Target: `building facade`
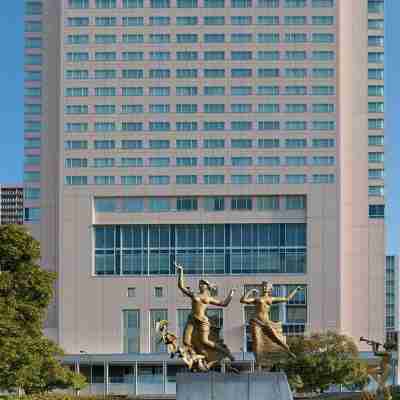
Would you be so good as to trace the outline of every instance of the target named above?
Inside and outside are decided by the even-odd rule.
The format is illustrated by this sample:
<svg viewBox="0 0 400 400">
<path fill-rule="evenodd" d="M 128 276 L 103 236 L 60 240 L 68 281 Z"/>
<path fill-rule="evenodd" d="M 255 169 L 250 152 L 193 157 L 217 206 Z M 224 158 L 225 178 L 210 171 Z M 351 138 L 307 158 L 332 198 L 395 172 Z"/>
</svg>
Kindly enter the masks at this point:
<svg viewBox="0 0 400 400">
<path fill-rule="evenodd" d="M 397 342 L 398 338 L 397 338 L 399 330 L 399 314 L 400 310 L 399 305 L 400 285 L 399 266 L 399 261 L 398 256 L 391 255 L 386 257 L 385 282 L 385 294 L 386 298 L 385 303 L 385 327 L 387 340 Z"/>
<path fill-rule="evenodd" d="M 155 321 L 168 318 L 171 329 L 180 333 L 190 304 L 177 290 L 174 262 L 184 265 L 188 285 L 194 288 L 199 277 L 205 275 L 218 286 L 218 296 L 224 297 L 232 287 L 238 289 L 229 309 L 209 311 L 223 324 L 224 340 L 236 353 L 250 350 L 246 324 L 251 311 L 238 303 L 242 292 L 266 279 L 274 283 L 276 293 L 286 294 L 297 284 L 306 288 L 289 303 L 275 310 L 287 334 L 301 334 L 305 331 L 337 330 L 356 337 L 365 336 L 382 341 L 384 334 L 384 274 L 385 270 L 383 84 L 384 0 L 26 0 L 25 155 L 26 220 L 42 244 L 43 266 L 58 272 L 57 298 L 50 310 L 46 330 L 68 353 L 132 355 L 163 351 L 155 337 Z"/>
<path fill-rule="evenodd" d="M 23 224 L 24 220 L 23 191 L 23 186 L 7 185 L 0 185 L 0 225 L 17 224 Z"/>
</svg>

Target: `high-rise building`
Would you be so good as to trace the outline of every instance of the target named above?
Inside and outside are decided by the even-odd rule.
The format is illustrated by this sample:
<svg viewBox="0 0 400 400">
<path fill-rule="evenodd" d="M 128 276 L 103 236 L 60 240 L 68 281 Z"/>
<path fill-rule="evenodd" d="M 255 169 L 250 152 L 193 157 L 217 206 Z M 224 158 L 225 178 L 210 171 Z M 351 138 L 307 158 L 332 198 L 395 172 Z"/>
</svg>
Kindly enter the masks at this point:
<svg viewBox="0 0 400 400">
<path fill-rule="evenodd" d="M 307 289 L 277 311 L 287 334 L 334 329 L 354 336 L 382 340 L 384 336 L 384 275 L 385 267 L 383 114 L 384 0 L 39 0 L 26 2 L 25 149 L 26 217 L 42 244 L 44 267 L 58 271 L 57 295 L 46 329 L 68 353 L 154 353 L 161 349 L 154 336 L 154 321 L 168 318 L 171 329 L 180 333 L 190 303 L 177 292 L 174 262 L 183 264 L 192 288 L 201 274 L 217 284 L 221 298 L 234 286 L 239 292 L 228 309 L 218 311 L 226 342 L 235 352 L 248 350 L 246 331 L 248 311 L 239 304 L 239 293 L 263 280 L 274 282 L 276 293 L 286 294 L 296 284 Z"/>
<path fill-rule="evenodd" d="M 23 193 L 23 189 L 22 186 L 10 185 L 0 185 L 0 225 L 17 224 L 23 224 L 24 220 Z"/>
</svg>

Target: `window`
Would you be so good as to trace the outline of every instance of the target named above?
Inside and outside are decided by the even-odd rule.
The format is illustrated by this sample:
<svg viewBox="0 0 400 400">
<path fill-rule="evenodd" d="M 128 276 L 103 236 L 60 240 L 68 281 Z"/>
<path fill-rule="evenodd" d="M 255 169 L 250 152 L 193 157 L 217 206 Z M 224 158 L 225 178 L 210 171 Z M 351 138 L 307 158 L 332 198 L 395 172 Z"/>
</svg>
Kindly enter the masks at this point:
<svg viewBox="0 0 400 400">
<path fill-rule="evenodd" d="M 204 0 L 204 8 L 224 8 L 225 6 L 225 0 Z"/>
<path fill-rule="evenodd" d="M 256 198 L 257 206 L 257 210 L 261 211 L 272 210 L 276 210 L 280 208 L 280 205 L 279 196 L 261 196 Z"/>
<path fill-rule="evenodd" d="M 224 78 L 225 76 L 225 70 L 223 69 L 204 69 L 204 77 L 207 78 Z"/>
<path fill-rule="evenodd" d="M 197 43 L 198 41 L 198 35 L 196 34 L 178 34 L 177 33 L 176 38 L 177 43 Z"/>
<path fill-rule="evenodd" d="M 305 166 L 307 163 L 307 158 L 302 156 L 288 156 L 285 158 L 285 162 L 287 166 Z"/>
<path fill-rule="evenodd" d="M 121 167 L 143 167 L 143 158 L 134 158 L 130 157 L 130 158 L 123 157 L 122 159 L 121 157 Z"/>
<path fill-rule="evenodd" d="M 116 0 L 96 0 L 96 8 L 104 9 L 105 8 L 107 9 L 116 8 Z"/>
<path fill-rule="evenodd" d="M 383 163 L 384 161 L 384 153 L 382 152 L 369 152 L 368 155 L 368 162 L 371 163 Z"/>
<path fill-rule="evenodd" d="M 260 78 L 268 78 L 279 77 L 280 73 L 280 72 L 278 68 L 258 68 L 257 71 L 257 76 Z"/>
<path fill-rule="evenodd" d="M 224 177 L 225 179 L 224 175 L 204 175 L 203 180 L 204 178 L 204 184 L 206 184 L 217 185 L 224 184 L 225 180 Z"/>
<path fill-rule="evenodd" d="M 88 147 L 88 142 L 84 140 L 73 140 L 69 141 L 65 141 L 64 144 L 64 148 L 67 150 L 74 150 L 87 149 Z M 40 140 L 39 143 L 40 145 Z"/>
<path fill-rule="evenodd" d="M 123 0 L 122 7 L 125 8 L 143 8 L 143 0 Z"/>
<path fill-rule="evenodd" d="M 177 52 L 176 55 L 176 59 L 179 61 L 196 61 L 198 58 L 198 52 L 194 51 L 185 51 L 183 52 Z"/>
<path fill-rule="evenodd" d="M 27 200 L 40 200 L 40 189 L 38 188 L 24 188 L 24 199 Z"/>
<path fill-rule="evenodd" d="M 39 222 L 40 220 L 41 213 L 41 209 L 39 208 L 25 208 L 24 211 L 24 221 L 29 222 Z"/>
<path fill-rule="evenodd" d="M 25 15 L 41 15 L 43 10 L 42 9 L 42 3 L 38 1 L 29 1 L 25 3 Z M 81 4 L 79 5 L 85 5 L 85 3 Z"/>
<path fill-rule="evenodd" d="M 153 8 L 170 8 L 170 1 L 168 0 L 150 0 L 150 7 Z"/>
<path fill-rule="evenodd" d="M 168 315 L 167 309 L 161 309 L 157 310 L 150 310 L 150 323 L 151 347 L 150 351 L 153 353 L 162 352 L 166 352 L 166 347 L 159 339 L 159 335 L 156 329 L 159 322 L 163 320 L 168 320 L 167 313 Z"/>
<path fill-rule="evenodd" d="M 312 130 L 317 131 L 328 131 L 335 130 L 336 126 L 336 125 L 335 121 L 312 121 Z"/>
<path fill-rule="evenodd" d="M 368 119 L 368 129 L 376 130 L 380 129 L 384 129 L 384 120 L 382 119 Z"/>
<path fill-rule="evenodd" d="M 231 24 L 234 25 L 251 25 L 252 23 L 252 17 L 250 16 L 232 16 L 231 19 Z"/>
<path fill-rule="evenodd" d="M 198 200 L 197 198 L 187 197 L 178 197 L 176 203 L 177 211 L 196 211 L 198 208 Z"/>
<path fill-rule="evenodd" d="M 262 166 L 271 166 L 271 167 L 280 165 L 280 157 L 263 156 L 259 156 L 258 158 L 257 156 L 257 165 Z"/>
<path fill-rule="evenodd" d="M 198 126 L 197 122 L 193 121 L 194 122 L 176 122 L 176 130 L 179 131 L 197 131 L 198 127 Z"/>
<path fill-rule="evenodd" d="M 252 182 L 252 176 L 250 175 L 232 175 L 231 178 L 231 184 L 251 184 Z"/>
<path fill-rule="evenodd" d="M 252 164 L 252 158 L 250 157 L 232 157 L 231 160 L 231 165 L 234 167 L 244 167 L 251 166 Z"/>
<path fill-rule="evenodd" d="M 383 146 L 384 144 L 384 136 L 382 135 L 371 135 L 373 136 L 368 136 L 368 145 L 371 146 Z"/>
<path fill-rule="evenodd" d="M 307 112 L 307 105 L 305 104 L 286 104 L 285 107 L 285 112 L 288 113 L 303 113 Z"/>
<path fill-rule="evenodd" d="M 170 200 L 169 198 L 163 198 L 160 197 L 156 198 L 150 198 L 148 201 L 148 207 L 149 211 L 154 212 L 163 212 L 170 211 L 171 207 Z"/>
<path fill-rule="evenodd" d="M 176 72 L 176 78 L 181 79 L 186 79 L 197 78 L 198 72 L 197 74 L 197 69 L 177 69 Z"/>
<path fill-rule="evenodd" d="M 313 25 L 326 26 L 334 25 L 334 17 L 332 16 L 312 16 L 312 23 Z"/>
<path fill-rule="evenodd" d="M 280 91 L 278 86 L 257 86 L 257 95 L 263 95 L 274 96 L 278 96 L 280 92 Z"/>
<path fill-rule="evenodd" d="M 315 113 L 330 113 L 335 112 L 335 105 L 333 104 L 313 104 L 312 107 L 312 112 Z"/>
<path fill-rule="evenodd" d="M 206 96 L 224 96 L 225 94 L 225 87 L 223 86 L 205 86 L 203 89 L 203 94 Z"/>
<path fill-rule="evenodd" d="M 96 168 L 100 168 L 113 167 L 115 164 L 115 159 L 111 158 L 96 158 L 92 161 L 94 161 L 93 166 Z"/>
<path fill-rule="evenodd" d="M 289 175 L 286 175 L 286 183 L 289 184 L 304 184 L 307 182 L 307 178 L 306 175 L 291 174 L 287 174 Z"/>
<path fill-rule="evenodd" d="M 176 178 L 176 184 L 180 185 L 184 185 L 184 184 L 188 185 L 197 184 L 197 175 L 177 175 Z"/>
<path fill-rule="evenodd" d="M 335 70 L 332 68 L 313 68 L 312 70 L 312 74 L 313 78 L 322 78 L 324 79 L 329 78 L 333 78 L 335 75 Z"/>
<path fill-rule="evenodd" d="M 280 0 L 258 0 L 257 5 L 257 7 L 264 8 L 278 8 L 280 5 Z"/>
<path fill-rule="evenodd" d="M 25 171 L 24 174 L 24 182 L 40 182 L 40 172 L 34 171 Z"/>
<path fill-rule="evenodd" d="M 205 26 L 206 25 L 225 25 L 225 17 L 221 16 L 205 16 L 203 20 Z"/>
<path fill-rule="evenodd" d="M 197 144 L 198 146 L 197 140 L 191 139 L 177 139 L 176 142 L 176 148 L 179 149 L 194 149 L 198 147 Z"/>
<path fill-rule="evenodd" d="M 115 141 L 111 140 L 95 140 L 94 143 L 94 148 L 97 149 L 114 149 L 115 147 Z"/>
<path fill-rule="evenodd" d="M 306 33 L 286 33 L 285 36 L 285 42 L 302 43 L 306 43 L 308 39 Z"/>
<path fill-rule="evenodd" d="M 122 140 L 121 143 L 121 148 L 124 149 L 141 149 L 143 148 L 143 144 L 142 140 Z"/>
<path fill-rule="evenodd" d="M 156 122 L 149 122 L 149 130 L 155 132 L 165 132 L 170 131 L 170 122 L 158 121 L 154 121 Z"/>
<path fill-rule="evenodd" d="M 384 0 L 368 0 L 368 13 L 383 13 L 384 11 Z"/>
<path fill-rule="evenodd" d="M 25 48 L 30 49 L 41 49 L 42 47 L 42 40 L 41 38 L 37 38 L 31 37 L 33 38 L 26 38 L 25 41 Z"/>
<path fill-rule="evenodd" d="M 132 297 L 136 297 L 136 289 L 135 287 L 131 287 L 127 289 L 127 297 L 134 298 Z"/>
<path fill-rule="evenodd" d="M 95 20 L 95 25 L 98 26 L 105 27 L 112 26 L 116 26 L 117 21 L 116 17 L 96 17 Z"/>
<path fill-rule="evenodd" d="M 88 184 L 88 180 L 87 176 L 66 176 L 65 179 L 65 184 L 68 185 L 86 185 Z"/>
<path fill-rule="evenodd" d="M 149 18 L 149 24 L 153 26 L 166 26 L 170 25 L 170 17 L 162 16 L 153 16 Z"/>
<path fill-rule="evenodd" d="M 115 183 L 115 177 L 113 176 L 95 176 L 94 179 L 94 184 L 97 185 L 114 185 Z"/>
<path fill-rule="evenodd" d="M 280 128 L 280 121 L 258 121 L 258 130 L 260 131 L 279 130 Z"/>
<path fill-rule="evenodd" d="M 121 176 L 121 185 L 139 185 L 143 184 L 143 180 L 142 176 Z"/>
<path fill-rule="evenodd" d="M 257 24 L 262 25 L 279 25 L 279 16 L 257 16 Z"/>
<path fill-rule="evenodd" d="M 286 86 L 285 89 L 285 95 L 294 96 L 302 95 L 306 95 L 307 93 L 307 87 L 303 86 Z"/>
<path fill-rule="evenodd" d="M 223 211 L 225 210 L 225 201 L 224 197 L 207 197 L 203 199 L 204 204 L 204 208 L 205 210 L 210 212 Z"/>
<path fill-rule="evenodd" d="M 167 167 L 170 165 L 170 161 L 169 157 L 153 157 L 149 158 L 149 166 L 152 167 Z"/>
<path fill-rule="evenodd" d="M 371 36 L 373 35 L 369 36 L 368 37 L 368 46 L 371 47 L 384 47 L 384 36 L 380 35 Z"/>
<path fill-rule="evenodd" d="M 224 113 L 225 111 L 225 105 L 223 104 L 205 104 L 204 103 L 203 108 L 204 113 Z"/>
<path fill-rule="evenodd" d="M 277 43 L 280 41 L 280 37 L 279 33 L 258 33 L 257 36 L 257 42 L 260 43 Z"/>
<path fill-rule="evenodd" d="M 154 297 L 158 297 L 159 298 L 164 297 L 164 288 L 162 287 L 154 287 Z"/>
<path fill-rule="evenodd" d="M 253 41 L 253 36 L 252 34 L 242 33 L 232 33 L 230 37 L 230 38 L 231 43 L 249 43 Z"/>
<path fill-rule="evenodd" d="M 243 210 L 243 211 L 252 210 L 252 198 L 250 197 L 246 197 L 242 196 L 244 197 L 232 197 L 231 200 L 231 209 L 240 211 Z"/>
<path fill-rule="evenodd" d="M 331 148 L 335 146 L 335 140 L 333 139 L 312 139 L 312 147 L 315 148 Z"/>
<path fill-rule="evenodd" d="M 231 54 L 231 60 L 240 61 L 247 60 L 251 60 L 252 58 L 252 52 L 250 51 L 232 51 Z"/>
<path fill-rule="evenodd" d="M 335 87 L 333 86 L 313 86 L 312 89 L 312 95 L 323 96 L 330 96 L 335 94 Z"/>
<path fill-rule="evenodd" d="M 252 0 L 232 0 L 230 1 L 231 5 L 231 8 L 251 8 L 252 6 Z"/>
<path fill-rule="evenodd" d="M 280 182 L 280 176 L 278 175 L 258 175 L 257 178 L 257 184 L 264 184 L 268 185 L 275 184 L 279 184 Z"/>
<path fill-rule="evenodd" d="M 197 113 L 197 104 L 176 104 L 176 113 Z"/>
<path fill-rule="evenodd" d="M 307 17 L 303 16 L 285 16 L 284 19 L 284 23 L 287 25 L 306 25 L 307 23 Z"/>
<path fill-rule="evenodd" d="M 284 7 L 289 8 L 305 8 L 307 5 L 307 0 L 285 0 Z"/>
<path fill-rule="evenodd" d="M 65 160 L 65 168 L 86 168 L 88 165 L 87 159 L 75 158 L 68 158 L 66 159 Z M 36 161 L 38 161 L 38 164 L 40 164 L 40 158 Z M 27 160 L 29 156 L 27 156 L 26 155 L 25 160 Z"/>
<path fill-rule="evenodd" d="M 149 184 L 152 185 L 168 185 L 170 182 L 170 177 L 168 176 L 149 176 Z"/>
<path fill-rule="evenodd" d="M 278 148 L 280 147 L 280 143 L 279 139 L 258 139 L 258 148 Z"/>
<path fill-rule="evenodd" d="M 333 61 L 335 58 L 335 53 L 332 51 L 313 51 L 312 54 L 312 59 L 316 61 Z"/>
<path fill-rule="evenodd" d="M 27 97 L 41 97 L 42 95 L 42 89 L 39 87 L 25 87 L 24 90 L 24 95 Z"/>
<path fill-rule="evenodd" d="M 225 161 L 224 157 L 204 157 L 203 162 L 205 167 L 221 167 L 224 165 Z"/>
<path fill-rule="evenodd" d="M 285 197 L 286 203 L 286 209 L 291 210 L 296 210 L 305 209 L 306 207 L 306 196 L 302 195 L 289 195 Z"/>
<path fill-rule="evenodd" d="M 149 112 L 152 113 L 169 113 L 170 111 L 170 105 L 168 104 L 150 104 L 149 107 Z"/>
<path fill-rule="evenodd" d="M 371 113 L 383 113 L 384 111 L 384 103 L 382 102 L 369 102 L 368 105 L 368 112 Z"/>
<path fill-rule="evenodd" d="M 335 36 L 334 34 L 326 33 L 313 33 L 312 36 L 312 42 L 315 43 L 334 43 L 335 41 Z"/>
<path fill-rule="evenodd" d="M 67 20 L 67 26 L 74 27 L 78 27 L 89 26 L 89 18 L 87 17 L 69 17 Z M 71 41 L 73 41 L 76 39 L 79 41 L 81 39 L 77 39 L 79 37 L 83 37 L 85 43 L 88 43 L 89 39 L 89 35 L 69 35 L 67 38 L 67 42 L 71 44 Z"/>
<path fill-rule="evenodd" d="M 385 205 L 381 204 L 376 204 L 378 205 L 369 205 L 369 218 L 385 218 Z"/>
<path fill-rule="evenodd" d="M 384 169 L 369 169 L 368 172 L 368 179 L 371 180 L 380 180 L 384 179 L 384 175 L 385 175 Z"/>
<path fill-rule="evenodd" d="M 383 80 L 384 78 L 384 70 L 382 69 L 368 69 L 368 79 L 379 80 Z"/>
<path fill-rule="evenodd" d="M 140 353 L 140 310 L 123 310 L 123 353 Z M 128 288 L 128 297 L 135 297 L 129 295 L 135 293 L 135 288 Z"/>
<path fill-rule="evenodd" d="M 384 53 L 382 52 L 369 52 L 368 55 L 368 62 L 371 63 L 383 63 L 384 61 Z"/>
<path fill-rule="evenodd" d="M 42 75 L 41 71 L 25 71 L 24 81 L 29 81 L 38 82 L 42 80 Z M 69 79 L 71 79 L 70 77 Z M 85 79 L 87 79 L 86 77 Z"/>
<path fill-rule="evenodd" d="M 253 91 L 252 87 L 250 86 L 232 86 L 231 89 L 231 95 L 234 96 L 247 96 L 252 95 Z"/>
<path fill-rule="evenodd" d="M 193 26 L 198 24 L 198 17 L 191 17 L 188 16 L 184 17 L 176 17 L 176 25 L 181 26 Z M 197 0 L 195 3 L 197 9 Z"/>
<path fill-rule="evenodd" d="M 25 121 L 24 122 L 24 130 L 25 132 L 40 133 L 42 128 L 42 126 L 41 121 L 31 121 L 27 120 Z"/>
<path fill-rule="evenodd" d="M 204 148 L 214 148 L 212 149 L 219 148 L 224 148 L 225 146 L 225 140 L 223 139 L 205 139 L 203 144 L 204 146 Z"/>
<path fill-rule="evenodd" d="M 221 131 L 225 130 L 225 122 L 221 121 L 205 121 L 203 124 L 203 130 L 208 131 Z"/>
<path fill-rule="evenodd" d="M 197 158 L 195 157 L 177 157 L 176 160 L 176 166 L 179 167 L 193 167 L 197 166 Z"/>
<path fill-rule="evenodd" d="M 305 51 L 286 51 L 285 54 L 285 59 L 293 61 L 301 61 L 305 60 L 307 55 Z"/>
<path fill-rule="evenodd" d="M 379 30 L 384 29 L 384 20 L 382 19 L 368 19 L 368 29 L 373 30 Z"/>
<path fill-rule="evenodd" d="M 312 0 L 312 7 L 315 8 L 333 8 L 335 3 L 335 0 Z"/>
<path fill-rule="evenodd" d="M 335 179 L 335 176 L 332 174 L 314 174 L 312 177 L 312 182 L 315 184 L 329 184 L 334 183 Z"/>
<path fill-rule="evenodd" d="M 250 139 L 232 139 L 231 142 L 231 147 L 234 148 L 251 148 L 252 146 L 252 140 Z"/>
<path fill-rule="evenodd" d="M 313 165 L 324 166 L 336 165 L 335 164 L 335 157 L 333 156 L 314 156 L 312 159 L 312 161 Z"/>
<path fill-rule="evenodd" d="M 384 196 L 384 186 L 376 185 L 372 186 L 369 186 L 368 189 L 368 194 L 370 197 L 379 196 Z"/>
</svg>

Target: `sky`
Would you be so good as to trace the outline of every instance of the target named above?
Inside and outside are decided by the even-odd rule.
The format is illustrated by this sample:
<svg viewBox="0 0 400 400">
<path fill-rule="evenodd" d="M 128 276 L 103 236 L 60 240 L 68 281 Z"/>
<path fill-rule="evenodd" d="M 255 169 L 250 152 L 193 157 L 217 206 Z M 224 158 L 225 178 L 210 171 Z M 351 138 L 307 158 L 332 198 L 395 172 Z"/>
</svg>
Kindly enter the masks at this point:
<svg viewBox="0 0 400 400">
<path fill-rule="evenodd" d="M 2 123 L 0 135 L 0 183 L 22 183 L 23 165 L 23 1 L 19 0 L 5 2 L 2 6 L 0 17 L 0 35 L 3 39 L 2 44 L 2 56 L 0 60 L 0 115 Z M 386 144 L 386 176 L 387 214 L 386 222 L 387 226 L 387 254 L 397 254 L 399 249 L 400 203 L 400 156 L 400 53 L 398 43 L 400 36 L 400 25 L 397 20 L 400 13 L 400 0 L 386 0 L 385 68 Z"/>
</svg>

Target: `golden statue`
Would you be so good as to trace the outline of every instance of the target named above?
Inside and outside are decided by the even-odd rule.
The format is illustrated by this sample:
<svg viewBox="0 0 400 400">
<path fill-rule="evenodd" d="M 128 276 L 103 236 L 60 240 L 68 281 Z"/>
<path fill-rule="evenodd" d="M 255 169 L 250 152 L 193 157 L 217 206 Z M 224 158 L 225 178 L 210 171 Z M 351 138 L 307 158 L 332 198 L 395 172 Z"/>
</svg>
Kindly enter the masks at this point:
<svg viewBox="0 0 400 400">
<path fill-rule="evenodd" d="M 250 324 L 253 349 L 256 362 L 256 366 L 258 370 L 262 370 L 263 368 L 270 369 L 272 365 L 273 354 L 284 352 L 293 357 L 295 357 L 286 343 L 286 339 L 283 333 L 281 322 L 275 322 L 270 320 L 269 314 L 271 306 L 278 303 L 286 303 L 292 299 L 299 290 L 303 290 L 303 287 L 298 287 L 294 290 L 286 297 L 273 297 L 272 293 L 273 285 L 264 281 L 261 286 L 262 294 L 256 289 L 251 290 L 241 297 L 240 301 L 242 304 L 255 305 L 255 317 L 250 320 Z M 250 295 L 254 293 L 256 297 Z"/>
<path fill-rule="evenodd" d="M 392 354 L 392 350 L 394 349 L 394 345 L 390 343 L 381 344 L 381 343 L 375 341 L 369 340 L 363 337 L 360 337 L 360 342 L 365 342 L 372 347 L 374 355 L 380 358 L 379 366 L 368 366 L 368 374 L 377 382 L 378 386 L 376 394 L 375 399 L 380 400 L 391 400 L 392 398 L 390 390 L 387 384 L 388 379 L 390 375 L 391 368 Z M 381 346 L 383 347 L 384 351 L 379 350 Z"/>
<path fill-rule="evenodd" d="M 205 279 L 199 280 L 199 292 L 195 293 L 190 287 L 186 287 L 184 283 L 183 272 L 183 267 L 179 265 L 175 264 L 178 276 L 178 287 L 184 295 L 190 298 L 192 305 L 191 312 L 186 323 L 183 335 L 183 346 L 177 346 L 177 337 L 168 331 L 168 322 L 162 320 L 158 328 L 162 341 L 168 346 L 168 350 L 172 357 L 175 356 L 181 357 L 191 371 L 206 371 L 222 362 L 227 362 L 228 369 L 235 370 L 229 365 L 234 358 L 227 346 L 224 343 L 219 334 L 220 329 L 212 324 L 207 315 L 208 306 L 211 305 L 222 307 L 227 307 L 230 303 L 234 293 L 234 289 L 232 289 L 226 299 L 222 301 L 212 296 L 213 285 Z"/>
</svg>

